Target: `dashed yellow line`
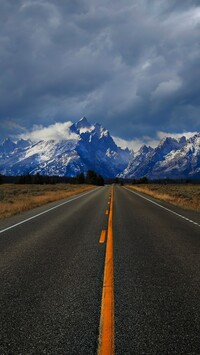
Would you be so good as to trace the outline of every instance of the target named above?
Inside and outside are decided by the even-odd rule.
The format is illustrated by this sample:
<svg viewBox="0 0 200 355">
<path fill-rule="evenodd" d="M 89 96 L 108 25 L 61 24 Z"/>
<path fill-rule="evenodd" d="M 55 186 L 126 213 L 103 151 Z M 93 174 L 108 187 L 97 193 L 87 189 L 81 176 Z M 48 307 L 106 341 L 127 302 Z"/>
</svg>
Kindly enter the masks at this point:
<svg viewBox="0 0 200 355">
<path fill-rule="evenodd" d="M 106 233 L 107 231 L 106 230 L 102 230 L 100 238 L 99 243 L 104 243 L 106 238 Z"/>
</svg>

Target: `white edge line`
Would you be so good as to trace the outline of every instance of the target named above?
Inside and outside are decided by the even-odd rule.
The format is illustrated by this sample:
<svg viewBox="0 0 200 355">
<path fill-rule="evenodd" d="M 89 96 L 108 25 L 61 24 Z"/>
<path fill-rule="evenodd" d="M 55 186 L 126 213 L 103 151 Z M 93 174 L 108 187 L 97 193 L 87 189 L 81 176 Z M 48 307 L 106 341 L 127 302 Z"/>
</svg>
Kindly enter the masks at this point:
<svg viewBox="0 0 200 355">
<path fill-rule="evenodd" d="M 0 234 L 5 232 L 9 230 L 27 222 L 38 217 L 51 211 L 59 207 L 69 203 L 84 196 L 89 194 L 90 193 L 95 191 L 101 187 L 97 187 L 99 188 L 93 189 L 90 191 L 77 196 L 69 200 L 62 203 L 42 212 L 24 220 L 11 226 L 6 228 L 2 230 L 0 230 Z"/>
<path fill-rule="evenodd" d="M 186 217 L 185 217 L 182 215 L 175 212 L 174 211 L 167 208 L 146 197 L 145 197 L 134 191 L 128 188 L 124 187 L 127 191 L 131 192 L 148 201 L 156 205 L 165 210 L 167 210 L 167 211 L 172 213 L 173 214 L 174 214 L 179 217 L 193 224 L 198 226 L 199 227 L 200 227 L 200 223 L 199 225 L 198 223 L 193 221 Z"/>
</svg>

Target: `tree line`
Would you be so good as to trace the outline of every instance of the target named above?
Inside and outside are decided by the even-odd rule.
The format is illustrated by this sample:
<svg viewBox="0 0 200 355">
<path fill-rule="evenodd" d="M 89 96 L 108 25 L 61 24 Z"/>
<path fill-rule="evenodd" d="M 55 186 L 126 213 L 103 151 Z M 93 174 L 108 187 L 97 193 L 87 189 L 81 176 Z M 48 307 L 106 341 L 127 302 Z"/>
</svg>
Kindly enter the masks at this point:
<svg viewBox="0 0 200 355">
<path fill-rule="evenodd" d="M 151 180 L 144 176 L 144 177 L 137 179 L 122 179 L 117 177 L 113 178 L 108 178 L 104 179 L 101 175 L 98 175 L 94 170 L 88 170 L 86 174 L 82 173 L 77 174 L 77 176 L 73 177 L 62 176 L 62 177 L 58 176 L 54 176 L 42 175 L 39 173 L 33 174 L 27 173 L 23 175 L 19 176 L 5 176 L 0 173 L 0 184 L 6 183 L 27 184 L 53 184 L 60 183 L 83 184 L 90 184 L 99 186 L 103 186 L 105 184 L 113 184 L 113 183 L 122 185 L 125 184 L 153 184 L 151 183 L 158 184 L 200 184 L 200 179 L 157 179 Z"/>
<path fill-rule="evenodd" d="M 82 184 L 90 184 L 99 186 L 103 186 L 105 182 L 102 176 L 97 174 L 96 172 L 92 170 L 88 170 L 86 174 L 82 173 L 81 173 L 74 177 L 68 177 L 66 176 L 62 177 L 58 176 L 54 176 L 42 175 L 38 172 L 35 174 L 30 174 L 29 172 L 23 175 L 17 176 L 5 176 L 1 174 L 0 175 L 0 184 L 6 183 L 27 184 L 52 184 L 61 183 Z"/>
</svg>

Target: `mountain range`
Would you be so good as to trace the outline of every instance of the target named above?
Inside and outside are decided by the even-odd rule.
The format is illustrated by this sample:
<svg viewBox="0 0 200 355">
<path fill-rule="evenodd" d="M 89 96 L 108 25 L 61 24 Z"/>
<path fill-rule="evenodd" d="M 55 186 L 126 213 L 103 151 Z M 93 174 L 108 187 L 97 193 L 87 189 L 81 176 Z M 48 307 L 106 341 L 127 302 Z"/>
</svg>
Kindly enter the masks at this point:
<svg viewBox="0 0 200 355">
<path fill-rule="evenodd" d="M 200 179 L 200 133 L 199 133 L 186 140 L 184 136 L 177 140 L 173 138 L 169 137 L 162 139 L 158 146 L 155 148 L 148 147 L 144 145 L 136 153 L 132 152 L 128 166 L 125 169 L 120 175 L 122 177 L 132 179 L 138 179 L 145 176 L 152 180 L 155 179 Z"/>
<path fill-rule="evenodd" d="M 0 145 L 0 173 L 7 176 L 39 173 L 43 175 L 74 176 L 82 172 L 85 173 L 90 169 L 106 178 L 117 176 L 121 178 L 138 179 L 145 176 L 150 179 L 179 178 L 189 178 L 200 179 L 200 132 L 188 139 L 184 136 L 177 140 L 171 137 L 167 137 L 162 140 L 156 148 L 153 148 L 143 145 L 137 153 L 117 146 L 109 132 L 98 123 L 90 124 L 84 116 L 78 122 L 71 125 L 69 129 L 70 134 L 66 139 L 58 140 L 40 140 L 37 142 L 23 139 L 13 140 L 9 138 L 5 139 Z"/>
<path fill-rule="evenodd" d="M 81 172 L 85 173 L 90 169 L 95 171 L 105 177 L 114 177 L 123 171 L 129 162 L 130 153 L 128 149 L 124 150 L 117 146 L 107 130 L 97 123 L 93 125 L 89 123 L 85 117 L 84 117 L 76 123 L 72 125 L 69 129 L 72 138 L 60 140 L 42 140 L 33 143 L 29 140 L 25 140 L 21 139 L 14 143 L 9 137 L 0 145 L 0 173 L 4 175 L 20 175 L 28 173 L 32 174 L 39 173 L 42 175 L 75 176 Z"/>
</svg>

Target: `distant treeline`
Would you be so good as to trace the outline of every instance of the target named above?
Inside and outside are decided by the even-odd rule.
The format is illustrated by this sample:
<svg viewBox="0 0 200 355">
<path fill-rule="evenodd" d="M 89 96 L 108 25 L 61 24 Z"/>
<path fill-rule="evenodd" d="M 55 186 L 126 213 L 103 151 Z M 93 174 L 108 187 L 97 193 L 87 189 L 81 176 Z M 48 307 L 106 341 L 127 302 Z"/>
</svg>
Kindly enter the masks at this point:
<svg viewBox="0 0 200 355">
<path fill-rule="evenodd" d="M 61 183 L 82 184 L 90 184 L 99 186 L 103 186 L 104 184 L 104 180 L 102 176 L 97 174 L 96 173 L 96 172 L 92 170 L 88 170 L 86 174 L 82 173 L 79 174 L 75 177 L 66 177 L 42 175 L 39 173 L 33 174 L 27 173 L 23 175 L 19 176 L 5 176 L 0 174 L 0 184 L 6 183 L 25 184 L 54 184 Z"/>
<path fill-rule="evenodd" d="M 188 183 L 195 184 L 199 184 L 200 182 L 200 180 L 188 179 L 158 179 L 150 180 L 145 176 L 138 179 L 126 179 L 115 177 L 117 178 L 111 179 L 105 179 L 105 182 L 108 183 L 113 183 L 122 185 L 125 184 L 130 184 L 134 185 L 143 184 L 184 184 Z"/>
<path fill-rule="evenodd" d="M 116 177 L 115 179 L 105 179 L 105 182 L 108 183 L 113 183 L 122 185 L 125 184 L 130 184 L 134 185 L 143 184 L 190 184 L 200 184 L 200 180 L 196 179 L 157 179 L 151 180 L 144 176 L 144 177 L 137 179 L 124 179 Z"/>
<path fill-rule="evenodd" d="M 151 180 L 146 177 L 143 177 L 139 179 L 124 179 L 116 177 L 114 178 L 104 178 L 96 173 L 96 172 L 92 170 L 88 170 L 86 174 L 81 173 L 74 177 L 66 177 L 42 175 L 39 172 L 33 175 L 29 173 L 19 176 L 5 176 L 0 174 L 0 184 L 6 183 L 25 184 L 55 184 L 60 183 L 83 184 L 90 184 L 99 186 L 103 186 L 105 184 L 121 184 L 119 185 L 130 184 L 134 185 L 137 184 L 200 184 L 200 180 L 196 179 L 157 179 Z"/>
<path fill-rule="evenodd" d="M 134 185 L 135 184 L 199 184 L 200 182 L 200 180 L 194 179 L 168 179 L 157 179 L 151 180 L 146 177 L 143 177 L 139 179 L 134 179 L 130 182 Z"/>
</svg>

